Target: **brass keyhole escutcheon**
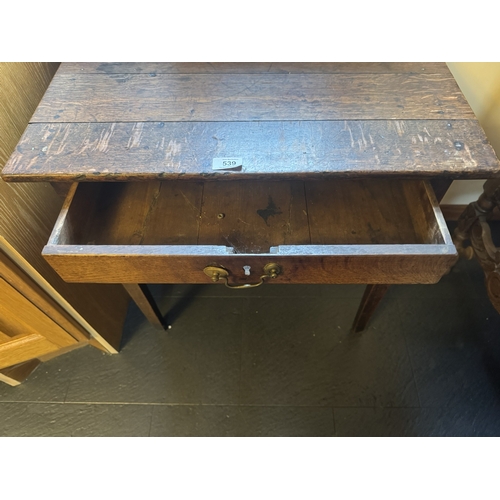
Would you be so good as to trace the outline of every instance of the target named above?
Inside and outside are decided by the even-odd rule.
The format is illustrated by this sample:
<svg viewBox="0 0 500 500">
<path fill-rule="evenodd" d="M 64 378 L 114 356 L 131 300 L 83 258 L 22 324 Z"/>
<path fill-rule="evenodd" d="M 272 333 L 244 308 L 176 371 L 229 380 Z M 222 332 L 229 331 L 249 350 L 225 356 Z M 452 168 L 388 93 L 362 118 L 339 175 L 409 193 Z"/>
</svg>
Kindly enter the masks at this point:
<svg viewBox="0 0 500 500">
<path fill-rule="evenodd" d="M 239 285 L 232 285 L 228 283 L 229 271 L 224 268 L 217 266 L 208 266 L 203 269 L 204 273 L 211 278 L 212 282 L 217 282 L 222 279 L 226 287 L 234 289 L 254 288 L 263 284 L 265 279 L 275 279 L 281 272 L 280 266 L 274 263 L 268 263 L 263 267 L 264 274 L 260 278 L 258 283 L 250 283 Z"/>
</svg>

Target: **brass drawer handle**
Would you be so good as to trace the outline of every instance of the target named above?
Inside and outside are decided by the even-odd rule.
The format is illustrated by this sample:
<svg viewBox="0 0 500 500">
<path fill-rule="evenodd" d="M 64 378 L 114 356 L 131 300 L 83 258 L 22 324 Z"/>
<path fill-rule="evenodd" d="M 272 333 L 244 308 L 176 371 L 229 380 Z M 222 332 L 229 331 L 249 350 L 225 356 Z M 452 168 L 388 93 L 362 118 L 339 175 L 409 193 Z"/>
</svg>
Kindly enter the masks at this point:
<svg viewBox="0 0 500 500">
<path fill-rule="evenodd" d="M 226 287 L 233 289 L 253 288 L 262 285 L 265 279 L 271 278 L 272 279 L 276 278 L 281 272 L 281 268 L 277 264 L 269 263 L 264 266 L 264 274 L 260 277 L 260 281 L 256 283 L 250 283 L 239 285 L 231 285 L 228 283 L 229 273 L 227 270 L 221 267 L 213 266 L 208 266 L 203 269 L 204 273 L 211 278 L 213 282 L 217 282 L 222 279 Z"/>
</svg>

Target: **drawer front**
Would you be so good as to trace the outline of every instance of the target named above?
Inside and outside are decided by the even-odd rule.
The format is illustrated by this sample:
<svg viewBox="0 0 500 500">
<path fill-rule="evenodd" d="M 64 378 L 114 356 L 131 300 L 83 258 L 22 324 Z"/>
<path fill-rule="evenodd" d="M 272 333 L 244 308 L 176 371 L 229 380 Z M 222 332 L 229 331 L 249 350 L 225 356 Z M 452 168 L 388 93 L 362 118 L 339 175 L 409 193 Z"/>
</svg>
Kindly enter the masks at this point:
<svg viewBox="0 0 500 500">
<path fill-rule="evenodd" d="M 428 283 L 436 283 L 450 268 L 456 261 L 456 253 L 438 254 L 403 254 L 389 253 L 382 255 L 259 255 L 237 255 L 233 256 L 165 255 L 155 253 L 102 255 L 95 253 L 82 254 L 66 252 L 62 254 L 48 253 L 50 249 L 45 253 L 45 257 L 62 278 L 69 282 L 114 283 L 187 283 L 200 284 L 213 282 L 209 275 L 205 274 L 204 269 L 208 267 L 219 267 L 228 271 L 228 283 L 238 285 L 256 283 L 265 273 L 264 267 L 268 264 L 276 264 L 279 268 L 279 274 L 274 278 L 264 278 L 265 283 L 286 284 L 302 283 L 317 284 L 363 283 L 367 284 Z M 249 268 L 249 275 L 245 275 L 245 267 Z"/>
<path fill-rule="evenodd" d="M 429 184 L 419 181 L 373 181 L 368 183 L 361 181 L 344 181 L 309 183 L 296 181 L 275 183 L 263 182 L 238 182 L 191 184 L 173 182 L 123 186 L 73 185 L 50 240 L 42 254 L 65 281 L 105 283 L 224 283 L 234 286 L 264 283 L 366 283 L 370 284 L 417 283 L 436 283 L 456 261 L 457 255 L 438 205 Z M 266 276 L 265 266 L 269 264 L 277 264 L 277 276 Z M 219 279 L 206 271 L 207 267 L 222 268 Z"/>
</svg>

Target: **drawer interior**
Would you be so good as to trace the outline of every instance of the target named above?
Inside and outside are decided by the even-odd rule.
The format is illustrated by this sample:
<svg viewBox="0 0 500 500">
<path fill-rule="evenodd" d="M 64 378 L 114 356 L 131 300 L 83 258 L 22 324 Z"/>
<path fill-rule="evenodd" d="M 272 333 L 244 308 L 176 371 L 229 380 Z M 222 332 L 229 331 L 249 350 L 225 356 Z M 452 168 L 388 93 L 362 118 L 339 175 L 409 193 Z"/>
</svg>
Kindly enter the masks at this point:
<svg viewBox="0 0 500 500">
<path fill-rule="evenodd" d="M 423 181 L 392 179 L 346 180 L 329 179 L 322 181 L 209 181 L 205 182 L 171 181 L 116 183 L 81 183 L 72 191 L 66 205 L 66 213 L 52 239 L 52 244 L 65 245 L 218 245 L 231 248 L 234 253 L 268 253 L 272 247 L 283 245 L 339 245 L 442 244 L 449 238 L 436 201 L 429 185 Z"/>
</svg>

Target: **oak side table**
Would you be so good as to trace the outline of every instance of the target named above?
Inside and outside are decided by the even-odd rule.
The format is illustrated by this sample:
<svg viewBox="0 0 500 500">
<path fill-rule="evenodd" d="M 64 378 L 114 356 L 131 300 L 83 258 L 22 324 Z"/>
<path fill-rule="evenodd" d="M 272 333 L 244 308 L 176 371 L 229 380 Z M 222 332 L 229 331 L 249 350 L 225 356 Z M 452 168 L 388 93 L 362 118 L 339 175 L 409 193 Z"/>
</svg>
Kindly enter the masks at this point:
<svg viewBox="0 0 500 500">
<path fill-rule="evenodd" d="M 500 173 L 500 163 L 445 63 L 62 63 L 2 175 L 5 181 L 49 181 L 68 195 L 43 255 L 66 282 L 122 283 L 150 321 L 162 329 L 166 324 L 145 285 L 155 283 L 211 283 L 237 288 L 294 283 L 359 283 L 368 284 L 352 329 L 361 331 L 391 283 L 436 283 L 456 261 L 457 253 L 438 204 L 453 179 L 492 178 Z"/>
</svg>

